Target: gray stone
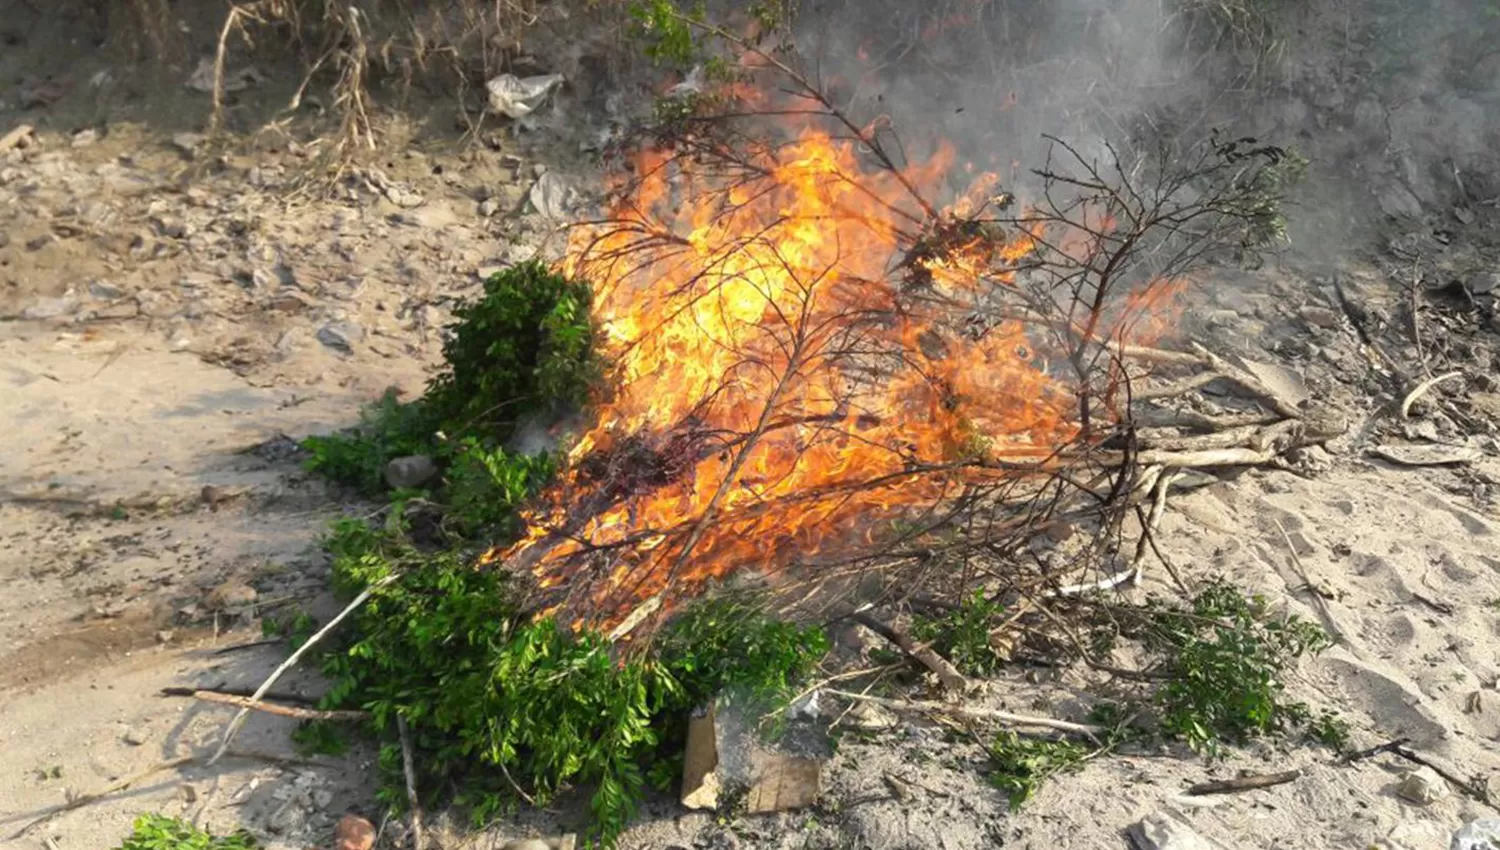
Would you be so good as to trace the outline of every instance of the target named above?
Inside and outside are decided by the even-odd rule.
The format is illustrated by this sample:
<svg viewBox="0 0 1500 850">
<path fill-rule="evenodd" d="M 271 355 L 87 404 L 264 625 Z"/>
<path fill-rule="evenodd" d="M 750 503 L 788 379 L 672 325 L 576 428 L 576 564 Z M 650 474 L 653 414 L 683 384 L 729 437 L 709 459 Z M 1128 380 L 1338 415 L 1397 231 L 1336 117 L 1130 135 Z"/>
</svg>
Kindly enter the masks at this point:
<svg viewBox="0 0 1500 850">
<path fill-rule="evenodd" d="M 414 209 L 425 203 L 425 197 L 419 193 L 398 185 L 393 184 L 386 187 L 385 194 L 390 202 L 403 209 Z"/>
<path fill-rule="evenodd" d="M 258 592 L 248 585 L 241 582 L 231 580 L 223 583 L 214 588 L 207 596 L 205 601 L 207 606 L 210 610 L 225 610 L 242 609 L 254 604 L 258 598 Z"/>
<path fill-rule="evenodd" d="M 1492 272 L 1485 272 L 1472 276 L 1465 285 L 1471 294 L 1478 295 L 1488 294 L 1500 288 L 1500 273 Z"/>
<path fill-rule="evenodd" d="M 57 318 L 71 313 L 77 308 L 77 302 L 69 296 L 40 299 L 35 303 L 23 310 L 21 314 L 22 319 L 40 320 Z"/>
<path fill-rule="evenodd" d="M 123 297 L 124 293 L 119 287 L 102 280 L 94 280 L 89 283 L 88 287 L 88 291 L 91 297 L 99 300 L 110 301 Z"/>
<path fill-rule="evenodd" d="M 1450 792 L 1445 780 L 1429 767 L 1424 766 L 1416 770 L 1408 772 L 1403 775 L 1397 788 L 1397 793 L 1403 800 L 1418 805 L 1427 805 L 1447 796 Z"/>
<path fill-rule="evenodd" d="M 133 726 L 127 729 L 122 738 L 125 743 L 132 746 L 140 746 L 145 744 L 149 739 L 149 734 L 142 728 Z"/>
<path fill-rule="evenodd" d="M 412 489 L 420 487 L 436 475 L 437 469 L 433 459 L 424 455 L 413 455 L 395 458 L 388 462 L 385 471 L 386 482 L 392 489 Z"/>
<path fill-rule="evenodd" d="M 1470 822 L 1453 834 L 1450 850 L 1492 850 L 1500 846 L 1500 819 L 1492 818 L 1482 818 Z"/>
<path fill-rule="evenodd" d="M 178 132 L 171 137 L 171 142 L 174 147 L 191 157 L 195 156 L 198 150 L 207 140 L 207 136 L 203 134 L 190 132 Z"/>
<path fill-rule="evenodd" d="M 1328 308 L 1315 305 L 1310 305 L 1300 309 L 1300 316 L 1308 324 L 1315 327 L 1326 329 L 1333 329 L 1341 326 L 1342 318 L 1341 313 Z"/>
<path fill-rule="evenodd" d="M 500 204 L 498 200 L 494 198 L 488 198 L 480 203 L 478 209 L 479 215 L 486 218 L 494 216 L 500 210 Z"/>
<path fill-rule="evenodd" d="M 135 298 L 140 313 L 153 318 L 163 318 L 176 312 L 176 302 L 162 292 L 147 289 L 136 293 Z"/>
<path fill-rule="evenodd" d="M 1215 846 L 1206 839 L 1194 832 L 1178 818 L 1158 813 L 1146 817 L 1130 827 L 1127 834 L 1134 850 L 1216 850 Z"/>
<path fill-rule="evenodd" d="M 301 831 L 308 822 L 309 812 L 294 800 L 285 804 L 272 814 L 265 827 L 270 831 L 277 834 L 294 834 Z"/>
<path fill-rule="evenodd" d="M 1378 197 L 1378 204 L 1381 210 L 1392 218 L 1420 218 L 1423 211 L 1421 202 L 1413 192 L 1404 185 L 1397 183 L 1393 183 Z"/>
<path fill-rule="evenodd" d="M 346 321 L 334 321 L 326 324 L 317 331 L 317 339 L 326 346 L 346 354 L 351 354 L 353 350 L 353 345 L 364 338 L 364 329 L 354 322 Z"/>
<path fill-rule="evenodd" d="M 163 216 L 156 219 L 154 223 L 159 233 L 163 236 L 176 239 L 184 239 L 192 233 L 192 228 L 181 219 L 174 216 Z"/>
</svg>

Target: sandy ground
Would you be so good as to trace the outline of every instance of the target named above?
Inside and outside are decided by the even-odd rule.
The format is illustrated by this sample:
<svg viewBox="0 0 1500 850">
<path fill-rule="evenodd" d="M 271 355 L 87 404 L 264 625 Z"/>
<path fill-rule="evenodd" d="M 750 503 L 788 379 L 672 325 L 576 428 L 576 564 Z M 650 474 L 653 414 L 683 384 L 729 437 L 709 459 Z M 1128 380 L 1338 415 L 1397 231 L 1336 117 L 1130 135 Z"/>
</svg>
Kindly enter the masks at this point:
<svg viewBox="0 0 1500 850">
<path fill-rule="evenodd" d="M 332 820 L 349 808 L 381 821 L 369 752 L 338 759 L 297 759 L 287 739 L 292 723 L 257 715 L 221 764 L 157 771 L 120 793 L 16 834 L 50 808 L 182 756 L 211 752 L 229 710 L 157 695 L 163 686 L 256 684 L 281 658 L 278 648 L 257 646 L 260 618 L 296 606 L 326 607 L 316 537 L 334 515 L 360 511 L 299 472 L 291 439 L 350 423 L 358 407 L 392 386 L 415 394 L 440 353 L 438 335 L 453 299 L 474 291 L 481 273 L 535 252 L 552 225 L 525 205 L 531 184 L 545 167 L 581 183 L 592 178 L 555 134 L 507 138 L 498 151 L 411 126 L 395 129 L 388 161 L 350 176 L 331 197 L 294 191 L 309 151 L 262 135 L 217 152 L 179 135 L 204 114 L 203 95 L 176 90 L 126 110 L 150 83 L 115 69 L 119 84 L 26 108 L 0 88 L 0 134 L 25 121 L 38 127 L 34 143 L 0 156 L 0 427 L 7 439 L 0 466 L 0 846 L 78 850 L 115 846 L 141 811 L 184 815 L 221 831 L 245 825 L 279 848 L 327 846 Z M 1183 329 L 1226 353 L 1283 364 L 1351 419 L 1351 434 L 1285 469 L 1252 471 L 1173 495 L 1160 542 L 1191 582 L 1222 574 L 1341 635 L 1340 645 L 1300 667 L 1292 695 L 1345 714 L 1361 747 L 1400 737 L 1465 777 L 1500 771 L 1500 510 L 1500 366 L 1493 300 L 1466 300 L 1443 287 L 1499 269 L 1500 213 L 1424 178 L 1397 180 L 1401 164 L 1375 153 L 1363 209 L 1378 222 L 1335 261 L 1287 262 L 1196 295 Z M 830 767 L 823 802 L 813 811 L 725 821 L 654 799 L 625 847 L 1124 848 L 1123 830 L 1148 814 L 1173 813 L 1222 848 L 1444 848 L 1453 829 L 1490 812 L 1458 792 L 1420 808 L 1393 793 L 1404 764 L 1390 756 L 1344 767 L 1319 750 L 1263 746 L 1214 767 L 1176 751 L 1100 760 L 1049 785 L 1018 814 L 983 779 L 983 753 L 932 728 L 903 723 L 899 729 L 846 743 Z M 1088 681 L 1027 675 L 993 682 L 989 699 L 1016 709 L 1057 708 Z M 1255 793 L 1189 800 L 1182 790 L 1205 777 L 1304 767 L 1299 781 Z M 1471 448 L 1480 459 L 1449 467 L 1402 467 L 1370 457 L 1372 446 L 1403 440 Z M 0 60 L 0 80 L 54 71 L 85 81 L 106 66 L 97 58 L 45 69 L 46 28 Z M 1266 129 L 1286 131 L 1359 113 L 1358 91 L 1333 104 L 1291 92 Z M 1405 422 L 1380 412 L 1407 377 L 1450 369 L 1465 375 L 1434 390 Z M 533 812 L 482 837 L 475 847 L 556 824 Z M 1412 268 L 1427 280 L 1417 317 L 1428 334 L 1420 345 L 1409 335 Z M 1393 379 L 1361 334 L 1412 372 Z M 1408 114 L 1413 140 L 1442 129 Z M 285 95 L 274 76 L 262 94 L 268 103 Z M 285 688 L 316 694 L 316 681 L 294 679 Z M 1154 572 L 1142 592 L 1166 587 Z"/>
</svg>

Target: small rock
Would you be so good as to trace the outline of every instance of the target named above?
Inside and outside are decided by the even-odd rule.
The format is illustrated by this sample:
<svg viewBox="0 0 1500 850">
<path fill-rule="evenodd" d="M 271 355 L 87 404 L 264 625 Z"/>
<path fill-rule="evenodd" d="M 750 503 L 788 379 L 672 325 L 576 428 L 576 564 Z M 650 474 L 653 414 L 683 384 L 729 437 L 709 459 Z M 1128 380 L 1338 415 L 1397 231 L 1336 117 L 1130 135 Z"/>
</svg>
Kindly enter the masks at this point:
<svg viewBox="0 0 1500 850">
<path fill-rule="evenodd" d="M 155 218 L 154 223 L 159 234 L 168 238 L 181 239 L 185 238 L 192 232 L 190 227 L 179 218 L 171 216 L 164 216 Z"/>
<path fill-rule="evenodd" d="M 92 145 L 98 140 L 98 131 L 92 128 L 86 128 L 73 134 L 70 143 L 73 148 L 80 148 Z"/>
<path fill-rule="evenodd" d="M 123 739 L 126 744 L 133 746 L 140 746 L 145 744 L 149 739 L 148 733 L 143 729 L 139 727 L 130 727 L 124 732 Z"/>
<path fill-rule="evenodd" d="M 899 718 L 891 711 L 881 706 L 871 703 L 859 703 L 849 714 L 847 721 L 852 728 L 869 732 L 883 731 L 895 728 L 900 724 Z"/>
<path fill-rule="evenodd" d="M 494 198 L 488 198 L 480 203 L 478 209 L 479 215 L 486 218 L 494 216 L 500 210 L 500 204 L 498 200 Z"/>
<path fill-rule="evenodd" d="M 1500 846 L 1500 819 L 1492 818 L 1481 818 L 1470 822 L 1453 834 L 1450 850 L 1492 850 Z"/>
<path fill-rule="evenodd" d="M 248 607 L 256 602 L 258 597 L 257 591 L 248 585 L 241 582 L 231 580 L 223 583 L 213 589 L 206 597 L 205 604 L 212 610 L 228 610 Z"/>
<path fill-rule="evenodd" d="M 1421 218 L 1423 211 L 1421 200 L 1409 189 L 1400 183 L 1394 181 L 1380 195 L 1377 201 L 1379 208 L 1392 218 Z"/>
<path fill-rule="evenodd" d="M 335 321 L 326 324 L 316 332 L 317 339 L 326 346 L 346 354 L 353 354 L 353 344 L 363 339 L 364 333 L 362 327 L 355 323 L 348 321 Z"/>
<path fill-rule="evenodd" d="M 1296 470 L 1305 475 L 1312 475 L 1326 472 L 1333 467 L 1333 456 L 1322 446 L 1316 445 L 1293 448 L 1287 452 L 1287 459 Z"/>
<path fill-rule="evenodd" d="M 171 642 L 174 636 L 174 632 L 170 630 L 158 630 L 155 634 L 155 639 L 160 644 L 167 644 Z"/>
<path fill-rule="evenodd" d="M 311 792 L 311 797 L 314 805 L 320 809 L 325 809 L 332 804 L 334 797 L 334 793 L 326 789 L 318 789 Z"/>
<path fill-rule="evenodd" d="M 1450 790 L 1443 778 L 1430 768 L 1423 766 L 1417 770 L 1408 772 L 1403 775 L 1397 788 L 1397 793 L 1402 799 L 1417 805 L 1427 805 L 1447 796 Z"/>
<path fill-rule="evenodd" d="M 510 841 L 503 845 L 502 850 L 553 850 L 552 845 L 545 840 L 533 838 L 527 838 Z"/>
<path fill-rule="evenodd" d="M 1474 275 L 1465 285 L 1469 292 L 1474 295 L 1485 295 L 1500 289 L 1500 273 L 1492 272 L 1487 272 Z"/>
<path fill-rule="evenodd" d="M 140 313 L 153 318 L 163 318 L 176 313 L 176 304 L 170 297 L 159 291 L 147 289 L 135 293 L 135 300 Z"/>
<path fill-rule="evenodd" d="M 265 303 L 266 310 L 288 314 L 296 314 L 304 312 L 311 306 L 311 301 L 295 293 L 289 292 L 276 294 Z"/>
<path fill-rule="evenodd" d="M 481 281 L 488 281 L 491 277 L 504 271 L 505 266 L 495 265 L 488 265 L 477 268 L 475 273 Z"/>
<path fill-rule="evenodd" d="M 203 134 L 190 132 L 178 132 L 171 137 L 171 144 L 190 158 L 195 156 L 198 150 L 207 140 L 207 136 Z"/>
<path fill-rule="evenodd" d="M 370 850 L 373 846 L 376 836 L 376 831 L 371 821 L 351 813 L 343 816 L 335 827 L 335 850 Z"/>
<path fill-rule="evenodd" d="M 425 201 L 425 197 L 416 192 L 397 185 L 393 184 L 385 188 L 385 196 L 395 205 L 403 209 L 413 209 L 422 205 Z"/>
<path fill-rule="evenodd" d="M 21 314 L 22 319 L 39 320 L 58 318 L 73 312 L 77 306 L 77 302 L 71 298 L 65 296 L 54 298 L 45 298 L 24 309 Z"/>
<path fill-rule="evenodd" d="M 1135 850 L 1215 850 L 1214 846 L 1206 839 L 1194 832 L 1185 824 L 1176 818 L 1157 813 L 1149 816 L 1130 827 L 1127 834 Z"/>
<path fill-rule="evenodd" d="M 268 820 L 266 827 L 269 831 L 279 834 L 293 834 L 301 831 L 308 821 L 309 813 L 294 800 L 287 803 L 274 812 Z"/>
<path fill-rule="evenodd" d="M 94 280 L 89 283 L 88 292 L 92 298 L 105 301 L 112 301 L 123 297 L 124 293 L 120 288 L 103 280 Z"/>
<path fill-rule="evenodd" d="M 415 489 L 428 481 L 438 473 L 434 462 L 430 457 L 421 455 L 393 458 L 387 465 L 385 471 L 385 478 L 389 486 L 394 489 Z"/>
<path fill-rule="evenodd" d="M 1319 306 L 1309 305 L 1301 309 L 1300 314 L 1302 319 L 1308 324 L 1315 327 L 1326 329 L 1338 328 L 1342 322 L 1341 314 L 1331 309 Z"/>
</svg>

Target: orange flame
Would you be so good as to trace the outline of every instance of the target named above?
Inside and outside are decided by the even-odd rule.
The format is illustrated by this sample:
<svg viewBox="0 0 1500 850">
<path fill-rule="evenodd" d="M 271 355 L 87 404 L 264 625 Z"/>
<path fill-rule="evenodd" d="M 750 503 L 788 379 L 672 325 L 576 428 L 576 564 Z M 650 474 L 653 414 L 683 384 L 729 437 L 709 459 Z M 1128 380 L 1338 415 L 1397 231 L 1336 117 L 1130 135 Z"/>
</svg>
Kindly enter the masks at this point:
<svg viewBox="0 0 1500 850">
<path fill-rule="evenodd" d="M 606 352 L 615 370 L 616 387 L 571 451 L 563 479 L 526 514 L 530 533 L 512 547 L 486 555 L 532 570 L 542 588 L 562 588 L 596 627 L 617 624 L 646 599 L 671 602 L 741 569 L 767 575 L 876 542 L 895 519 L 1015 474 L 1015 464 L 1038 464 L 1079 436 L 1074 392 L 1049 374 L 1021 323 L 1006 320 L 982 333 L 966 332 L 961 319 L 976 313 L 986 292 L 1012 284 L 1009 269 L 1033 251 L 1035 233 L 983 234 L 960 229 L 937 250 L 916 251 L 919 238 L 976 214 L 995 193 L 998 177 L 982 172 L 943 210 L 933 210 L 918 198 L 941 198 L 955 158 L 947 145 L 898 172 L 862 164 L 860 145 L 807 128 L 785 143 L 748 154 L 747 174 L 732 180 L 703 176 L 658 152 L 643 153 L 634 167 L 639 183 L 611 212 L 609 225 L 575 230 L 562 270 L 593 282 Z M 910 280 L 922 271 L 932 297 L 910 297 Z"/>
</svg>

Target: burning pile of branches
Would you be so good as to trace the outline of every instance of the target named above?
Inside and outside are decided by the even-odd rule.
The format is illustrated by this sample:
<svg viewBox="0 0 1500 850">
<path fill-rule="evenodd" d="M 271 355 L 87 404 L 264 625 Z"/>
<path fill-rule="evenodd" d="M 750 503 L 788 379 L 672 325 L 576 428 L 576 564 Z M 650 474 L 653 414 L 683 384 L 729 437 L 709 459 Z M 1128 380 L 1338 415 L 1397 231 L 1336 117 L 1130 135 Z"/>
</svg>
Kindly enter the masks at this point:
<svg viewBox="0 0 1500 850">
<path fill-rule="evenodd" d="M 1145 348 L 1171 324 L 1173 297 L 1208 263 L 1251 249 L 1274 233 L 1273 177 L 1282 151 L 1241 140 L 1128 157 L 1105 145 L 1094 156 L 1054 139 L 1055 158 L 1037 171 L 1031 198 L 960 161 L 945 143 L 909 161 L 880 122 L 858 124 L 779 55 L 717 30 L 739 52 L 739 77 L 657 147 L 634 156 L 604 216 L 573 231 L 565 271 L 592 282 L 614 380 L 558 483 L 528 512 L 524 539 L 484 558 L 536 576 L 544 611 L 622 639 L 717 581 L 749 579 L 769 583 L 788 604 L 848 605 L 852 594 L 952 593 L 974 585 L 1031 595 L 1057 590 L 1126 548 L 1127 518 L 1139 513 L 1137 554 L 1097 585 L 1119 582 L 1137 568 L 1152 522 L 1144 504 L 1164 498 L 1168 469 L 1189 465 L 1268 459 L 1301 437 L 1303 412 L 1248 373 L 1205 351 L 1174 353 Z M 1187 414 L 1170 424 L 1213 433 L 1144 437 L 1132 413 L 1136 400 L 1178 395 L 1223 377 L 1266 397 L 1270 410 L 1225 421 Z M 1080 528 L 1088 541 L 1063 562 L 1030 559 L 1026 543 L 1041 530 Z M 1142 391 L 1141 382 L 1165 364 L 1191 368 L 1195 376 Z"/>
</svg>

